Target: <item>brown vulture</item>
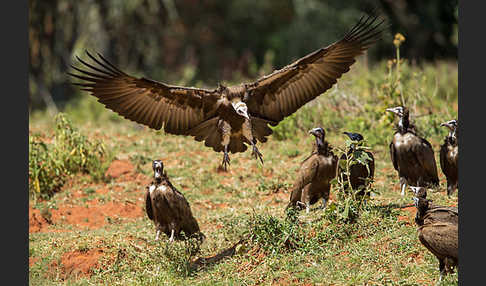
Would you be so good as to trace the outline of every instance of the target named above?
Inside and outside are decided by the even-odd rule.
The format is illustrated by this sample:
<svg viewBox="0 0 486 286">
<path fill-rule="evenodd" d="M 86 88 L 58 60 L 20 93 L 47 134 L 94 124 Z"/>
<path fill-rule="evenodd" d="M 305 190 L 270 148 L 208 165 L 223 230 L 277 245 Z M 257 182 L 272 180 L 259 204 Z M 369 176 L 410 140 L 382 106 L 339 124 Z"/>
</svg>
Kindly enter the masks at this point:
<svg viewBox="0 0 486 286">
<path fill-rule="evenodd" d="M 440 165 L 443 172 L 446 177 L 447 183 L 447 195 L 450 196 L 458 187 L 458 152 L 457 129 L 457 120 L 452 120 L 443 123 L 439 126 L 446 126 L 450 130 L 444 141 L 443 145 L 441 145 L 440 154 Z"/>
<path fill-rule="evenodd" d="M 458 265 L 458 223 L 453 223 L 440 221 L 420 223 L 416 221 L 419 226 L 418 229 L 418 236 L 420 241 L 430 252 L 436 256 L 439 261 L 439 266 L 440 276 L 439 281 L 441 281 L 444 275 L 449 273 L 453 273 L 453 268 Z M 425 199 L 414 197 L 415 204 L 417 208 L 417 216 L 419 216 L 419 210 L 423 208 L 423 204 L 420 203 Z"/>
<path fill-rule="evenodd" d="M 401 194 L 403 197 L 407 185 L 427 187 L 438 187 L 439 181 L 436 163 L 432 146 L 427 140 L 417 135 L 415 128 L 409 121 L 409 110 L 405 107 L 400 106 L 386 109 L 386 110 L 395 113 L 399 118 L 397 129 L 389 146 L 391 159 L 394 167 L 398 172 L 401 188 Z"/>
<path fill-rule="evenodd" d="M 324 209 L 329 198 L 331 185 L 330 183 L 332 179 L 336 177 L 338 160 L 337 156 L 333 154 L 331 148 L 325 140 L 325 131 L 320 126 L 309 131 L 309 133 L 315 136 L 315 147 L 311 155 L 304 160 L 301 165 L 297 180 L 294 184 L 289 203 L 287 207 L 296 207 L 301 210 L 305 206 L 307 214 L 310 210 L 310 206 L 322 198 L 322 206 Z"/>
<path fill-rule="evenodd" d="M 379 20 L 377 15 L 362 16 L 356 25 L 340 40 L 326 47 L 321 48 L 270 74 L 262 77 L 251 83 L 244 83 L 227 87 L 220 84 L 218 88 L 210 89 L 176 86 L 144 78 L 136 78 L 122 71 L 98 53 L 98 59 L 87 52 L 87 56 L 94 62 L 90 63 L 77 57 L 83 68 L 71 66 L 81 74 L 67 73 L 86 82 L 74 84 L 89 92 L 108 108 L 128 119 L 158 130 L 163 127 L 166 133 L 191 136 L 198 141 L 205 141 L 205 146 L 210 147 L 217 152 L 224 152 L 222 164 L 225 170 L 230 162 L 228 152 L 235 153 L 246 151 L 248 145 L 252 146 L 252 154 L 263 162 L 262 157 L 256 146 L 257 141 L 265 142 L 272 131 L 268 125 L 275 126 L 286 117 L 292 114 L 305 104 L 331 88 L 343 74 L 349 71 L 351 65 L 356 61 L 356 57 L 360 55 L 379 39 L 384 29 L 380 27 L 384 20 Z"/>
<path fill-rule="evenodd" d="M 154 160 L 152 166 L 154 173 L 154 181 L 147 187 L 147 191 L 145 195 L 146 207 L 146 212 L 150 220 L 153 220 L 157 231 L 155 240 L 158 240 L 161 231 L 166 234 L 171 242 L 175 239 L 180 240 L 191 237 L 195 237 L 202 240 L 206 237 L 200 231 L 199 226 L 196 220 L 193 216 L 189 204 L 182 193 L 181 193 L 172 185 L 163 169 L 163 163 L 159 160 Z M 183 231 L 185 236 L 182 236 L 181 231 Z"/>
<path fill-rule="evenodd" d="M 413 199 L 414 199 L 417 210 L 415 221 L 417 225 L 421 225 L 439 222 L 458 224 L 458 208 L 454 207 L 450 207 L 434 205 L 431 205 L 431 201 L 422 197 L 416 195 Z M 413 191 L 417 194 L 416 190 Z"/>
<path fill-rule="evenodd" d="M 347 151 L 347 155 L 349 159 L 351 159 L 349 170 L 350 174 L 349 180 L 354 191 L 361 190 L 356 194 L 359 196 L 365 195 L 365 189 L 374 176 L 375 163 L 373 154 L 369 151 L 364 150 L 357 147 L 362 145 L 364 139 L 362 135 L 358 133 L 344 132 L 343 134 L 347 135 L 352 141 L 348 150 Z M 339 173 L 345 172 L 345 168 L 340 165 L 339 166 Z M 342 175 L 344 182 L 347 182 L 348 178 L 346 174 L 344 173 Z M 340 159 L 346 161 L 346 154 L 343 154 Z"/>
</svg>

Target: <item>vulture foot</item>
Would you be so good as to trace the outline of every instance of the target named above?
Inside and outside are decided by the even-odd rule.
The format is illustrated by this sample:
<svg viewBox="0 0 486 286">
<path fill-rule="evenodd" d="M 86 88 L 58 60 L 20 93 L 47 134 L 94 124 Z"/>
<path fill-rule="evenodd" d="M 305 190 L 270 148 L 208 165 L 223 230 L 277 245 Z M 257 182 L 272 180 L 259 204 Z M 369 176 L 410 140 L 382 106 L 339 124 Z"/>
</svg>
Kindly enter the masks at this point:
<svg viewBox="0 0 486 286">
<path fill-rule="evenodd" d="M 170 238 L 169 239 L 170 242 L 173 242 L 174 241 L 174 237 L 175 231 L 176 230 L 172 229 Z"/>
<path fill-rule="evenodd" d="M 227 166 L 230 165 L 230 160 L 229 156 L 227 152 L 224 152 L 222 164 L 224 171 L 227 171 Z"/>
<path fill-rule="evenodd" d="M 160 230 L 157 230 L 156 235 L 155 241 L 159 240 Z"/>
<path fill-rule="evenodd" d="M 255 144 L 253 144 L 252 147 L 253 148 L 252 151 L 252 156 L 253 154 L 258 161 L 259 158 L 262 164 L 263 164 L 262 154 L 261 154 Z"/>
</svg>

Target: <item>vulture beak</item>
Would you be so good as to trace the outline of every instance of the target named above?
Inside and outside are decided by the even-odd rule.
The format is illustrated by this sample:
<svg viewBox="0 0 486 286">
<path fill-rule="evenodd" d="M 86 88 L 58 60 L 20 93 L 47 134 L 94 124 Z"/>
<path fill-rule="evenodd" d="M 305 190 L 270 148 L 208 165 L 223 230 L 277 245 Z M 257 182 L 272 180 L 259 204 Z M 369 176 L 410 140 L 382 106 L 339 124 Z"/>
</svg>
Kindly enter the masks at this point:
<svg viewBox="0 0 486 286">
<path fill-rule="evenodd" d="M 397 107 L 393 107 L 395 108 L 387 108 L 386 111 L 394 113 L 398 115 L 400 115 L 399 108 Z"/>
<path fill-rule="evenodd" d="M 444 126 L 448 128 L 452 131 L 453 131 L 455 127 L 454 125 L 455 121 L 453 120 L 445 122 L 444 122 L 440 124 L 441 127 Z"/>
<path fill-rule="evenodd" d="M 309 134 L 311 134 L 317 137 L 318 137 L 319 132 L 318 134 L 318 132 L 319 128 L 314 128 L 310 130 L 309 129 Z"/>
</svg>

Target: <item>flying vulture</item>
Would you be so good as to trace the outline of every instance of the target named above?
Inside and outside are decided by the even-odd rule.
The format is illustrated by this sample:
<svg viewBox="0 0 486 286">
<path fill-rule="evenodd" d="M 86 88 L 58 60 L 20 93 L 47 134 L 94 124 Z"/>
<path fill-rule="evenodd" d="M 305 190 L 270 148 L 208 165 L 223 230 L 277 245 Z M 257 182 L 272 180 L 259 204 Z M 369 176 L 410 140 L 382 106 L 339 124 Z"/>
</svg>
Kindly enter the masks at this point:
<svg viewBox="0 0 486 286">
<path fill-rule="evenodd" d="M 446 177 L 447 183 L 447 195 L 450 196 L 458 187 L 458 151 L 457 128 L 457 120 L 452 120 L 443 123 L 439 126 L 446 126 L 450 130 L 444 141 L 444 145 L 441 145 L 440 154 L 440 162 L 441 168 L 443 172 Z"/>
<path fill-rule="evenodd" d="M 430 252 L 436 256 L 439 261 L 439 266 L 440 276 L 439 281 L 441 281 L 444 275 L 449 273 L 453 273 L 453 268 L 458 265 L 458 224 L 454 223 L 438 221 L 438 222 L 425 223 L 421 224 L 417 223 L 419 225 L 418 230 L 418 236 L 420 241 Z M 423 207 L 420 203 L 423 199 L 414 197 L 415 204 L 417 208 L 417 216 L 419 216 L 419 209 Z"/>
<path fill-rule="evenodd" d="M 407 185 L 427 187 L 438 187 L 439 181 L 436 163 L 432 146 L 427 140 L 417 135 L 415 128 L 409 121 L 409 110 L 405 107 L 400 106 L 386 109 L 386 110 L 395 113 L 399 118 L 397 129 L 389 146 L 391 158 L 394 167 L 400 177 L 401 193 L 403 197 Z"/>
<path fill-rule="evenodd" d="M 422 197 L 415 196 L 414 199 L 417 210 L 415 220 L 416 224 L 420 226 L 425 224 L 429 224 L 439 222 L 458 224 L 458 208 L 454 207 L 448 207 L 435 205 L 433 206 L 431 205 L 431 201 Z"/>
<path fill-rule="evenodd" d="M 292 114 L 305 104 L 331 88 L 343 74 L 349 71 L 351 65 L 356 61 L 356 57 L 360 55 L 379 39 L 383 30 L 380 26 L 385 20 L 379 20 L 377 15 L 362 16 L 356 25 L 340 40 L 328 46 L 317 50 L 280 69 L 249 83 L 244 83 L 232 86 L 225 86 L 221 84 L 215 89 L 210 89 L 176 86 L 144 78 L 136 78 L 124 72 L 111 63 L 100 54 L 96 57 L 87 52 L 87 56 L 94 62 L 89 63 L 76 56 L 77 60 L 85 67 L 81 68 L 72 65 L 72 68 L 82 74 L 67 73 L 71 76 L 86 81 L 74 84 L 89 92 L 108 108 L 128 119 L 158 130 L 163 127 L 166 133 L 191 136 L 198 141 L 205 141 L 205 146 L 210 147 L 216 152 L 224 152 L 222 164 L 225 170 L 230 162 L 229 154 L 247 151 L 247 145 L 252 146 L 252 154 L 263 162 L 262 155 L 256 146 L 257 141 L 264 143 L 272 132 L 269 125 L 275 126 L 286 117 Z"/>
<path fill-rule="evenodd" d="M 355 191 L 362 189 L 356 194 L 359 196 L 365 195 L 365 189 L 368 183 L 373 179 L 374 175 L 375 164 L 373 154 L 369 151 L 357 148 L 357 147 L 362 145 L 364 139 L 362 135 L 358 133 L 344 132 L 343 134 L 347 135 L 353 142 L 351 144 L 347 152 L 347 155 L 351 160 L 349 169 L 350 175 L 349 181 L 350 181 L 352 189 Z M 346 170 L 339 164 L 339 172 L 341 173 Z M 346 182 L 348 179 L 347 175 L 344 173 L 342 173 L 343 179 Z M 340 159 L 346 161 L 346 156 L 344 153 Z M 367 154 L 364 156 L 362 155 Z"/>
<path fill-rule="evenodd" d="M 294 184 L 289 203 L 287 207 L 296 207 L 300 209 L 305 206 L 307 214 L 310 210 L 310 206 L 322 198 L 322 206 L 324 209 L 329 198 L 331 185 L 330 183 L 332 179 L 336 177 L 338 159 L 336 155 L 334 155 L 327 141 L 325 141 L 325 131 L 320 126 L 309 131 L 310 134 L 314 135 L 316 139 L 315 143 L 316 145 L 312 154 L 303 161 L 301 165 L 297 180 Z"/>
<path fill-rule="evenodd" d="M 152 166 L 154 173 L 154 181 L 147 187 L 147 191 L 145 195 L 146 207 L 146 212 L 150 220 L 153 220 L 157 231 L 155 240 L 158 240 L 161 231 L 166 234 L 171 242 L 175 239 L 179 240 L 190 237 L 196 237 L 202 241 L 205 237 L 200 231 L 199 225 L 193 216 L 189 204 L 182 193 L 181 193 L 172 185 L 163 169 L 163 163 L 159 160 L 154 160 Z M 186 237 L 182 236 L 181 231 L 183 231 Z"/>
</svg>

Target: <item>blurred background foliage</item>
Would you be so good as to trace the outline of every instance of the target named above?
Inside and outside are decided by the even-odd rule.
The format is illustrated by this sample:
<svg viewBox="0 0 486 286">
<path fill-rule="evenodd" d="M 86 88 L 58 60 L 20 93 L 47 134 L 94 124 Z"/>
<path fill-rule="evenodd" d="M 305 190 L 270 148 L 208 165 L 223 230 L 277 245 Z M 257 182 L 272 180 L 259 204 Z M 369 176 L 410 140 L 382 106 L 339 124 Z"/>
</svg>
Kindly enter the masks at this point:
<svg viewBox="0 0 486 286">
<path fill-rule="evenodd" d="M 48 1 L 29 1 L 29 58 L 30 62 L 29 83 L 29 111 L 44 110 L 54 113 L 71 108 L 104 108 L 100 104 L 94 105 L 78 99 L 83 96 L 71 83 L 66 74 L 76 54 L 84 58 L 86 49 L 101 53 L 122 69 L 137 76 L 141 75 L 168 83 L 202 87 L 215 87 L 218 82 L 235 82 L 254 79 L 286 64 L 320 47 L 328 45 L 340 38 L 359 18 L 365 12 L 377 7 L 391 25 L 390 32 L 369 52 L 367 65 L 380 65 L 379 60 L 394 58 L 395 51 L 391 42 L 395 33 L 400 32 L 407 39 L 400 48 L 400 56 L 409 60 L 411 64 L 420 65 L 443 59 L 457 61 L 458 23 L 458 0 L 432 0 L 428 1 L 412 0 L 345 1 L 339 0 L 242 0 L 228 1 L 206 0 L 133 0 L 129 1 L 107 0 L 102 1 L 86 0 L 74 1 L 52 0 Z M 381 64 L 381 69 L 386 73 L 385 65 Z"/>
</svg>

